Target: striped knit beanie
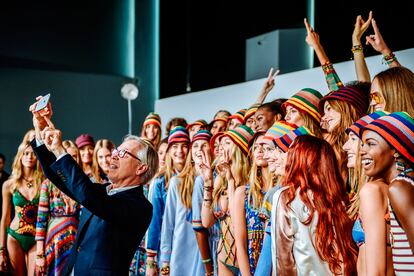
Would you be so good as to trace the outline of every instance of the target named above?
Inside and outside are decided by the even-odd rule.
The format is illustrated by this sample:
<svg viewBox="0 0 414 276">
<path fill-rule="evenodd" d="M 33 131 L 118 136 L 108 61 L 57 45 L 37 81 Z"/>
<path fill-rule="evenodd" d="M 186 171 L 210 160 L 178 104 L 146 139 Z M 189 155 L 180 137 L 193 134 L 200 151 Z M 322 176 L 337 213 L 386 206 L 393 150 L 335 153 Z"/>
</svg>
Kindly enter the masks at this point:
<svg viewBox="0 0 414 276">
<path fill-rule="evenodd" d="M 190 143 L 190 139 L 188 131 L 185 127 L 181 126 L 177 126 L 170 131 L 170 135 L 168 137 L 168 142 L 167 151 L 172 144 L 182 142 L 188 144 Z"/>
<path fill-rule="evenodd" d="M 247 157 L 249 149 L 248 145 L 254 134 L 253 130 L 248 127 L 244 125 L 241 125 L 232 130 L 227 131 L 222 135 L 229 137 L 242 151 Z"/>
<path fill-rule="evenodd" d="M 292 106 L 300 111 L 310 115 L 314 120 L 319 123 L 321 119 L 318 108 L 319 102 L 323 97 L 319 91 L 309 88 L 305 88 L 295 94 L 289 99 L 285 103 L 281 104 L 285 114 L 287 106 Z"/>
<path fill-rule="evenodd" d="M 238 120 L 241 124 L 244 124 L 245 120 L 245 117 L 246 109 L 242 109 L 240 110 L 228 117 L 228 120 L 234 119 Z"/>
<path fill-rule="evenodd" d="M 346 102 L 355 108 L 359 116 L 361 117 L 365 115 L 368 109 L 369 105 L 369 95 L 358 89 L 355 87 L 344 86 L 335 91 L 332 91 L 321 99 L 319 103 L 319 111 L 322 116 L 324 113 L 324 103 L 329 100 L 337 100 Z"/>
<path fill-rule="evenodd" d="M 255 104 L 253 105 L 247 109 L 247 110 L 244 116 L 244 120 L 246 121 L 255 114 L 260 105 L 261 104 Z"/>
<path fill-rule="evenodd" d="M 208 130 L 199 130 L 193 137 L 191 143 L 195 142 L 196 141 L 201 140 L 205 141 L 210 142 L 212 135 Z"/>
<path fill-rule="evenodd" d="M 302 126 L 298 128 L 290 131 L 285 134 L 284 135 L 273 140 L 273 142 L 275 146 L 280 148 L 282 151 L 286 153 L 291 145 L 294 141 L 296 137 L 304 135 L 313 135 L 310 130 L 303 126 Z"/>
<path fill-rule="evenodd" d="M 213 120 L 212 120 L 209 125 L 211 128 L 216 121 L 221 121 L 225 123 L 226 125 L 227 123 L 227 118 L 220 117 L 218 118 L 217 118 Z"/>
<path fill-rule="evenodd" d="M 205 120 L 199 119 L 201 120 L 198 120 L 190 124 L 189 123 L 186 127 L 188 131 L 192 126 L 198 125 L 202 127 L 207 127 L 208 125 L 208 124 Z"/>
<path fill-rule="evenodd" d="M 352 131 L 360 140 L 362 137 L 362 129 L 373 121 L 383 116 L 389 115 L 389 113 L 384 111 L 376 111 L 376 112 L 369 114 L 361 118 L 355 122 L 350 127 L 346 129 L 346 133 L 348 134 Z"/>
<path fill-rule="evenodd" d="M 288 132 L 297 128 L 297 126 L 293 124 L 291 124 L 287 122 L 282 120 L 277 122 L 270 128 L 268 130 L 265 134 L 264 139 L 267 143 L 272 143 L 272 142 L 274 139 L 279 137 L 282 136 Z"/>
<path fill-rule="evenodd" d="M 144 127 L 151 124 L 158 126 L 160 129 L 161 127 L 161 120 L 160 116 L 156 113 L 151 112 L 151 113 L 148 114 L 144 121 Z"/>
<path fill-rule="evenodd" d="M 392 147 L 406 159 L 410 162 L 414 164 L 414 122 L 413 118 L 409 116 L 407 112 L 395 112 L 388 115 L 379 118 L 373 121 L 369 124 L 363 128 L 362 132 L 366 130 L 374 131 L 380 135 Z"/>
</svg>

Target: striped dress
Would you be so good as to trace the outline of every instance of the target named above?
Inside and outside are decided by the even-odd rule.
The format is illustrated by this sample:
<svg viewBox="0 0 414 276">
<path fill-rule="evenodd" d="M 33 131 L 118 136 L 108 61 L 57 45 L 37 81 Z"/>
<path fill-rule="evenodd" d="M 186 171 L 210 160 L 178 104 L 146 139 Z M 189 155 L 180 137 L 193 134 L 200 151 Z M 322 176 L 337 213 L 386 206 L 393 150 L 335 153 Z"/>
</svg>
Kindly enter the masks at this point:
<svg viewBox="0 0 414 276">
<path fill-rule="evenodd" d="M 391 227 L 390 232 L 390 236 L 392 247 L 392 253 L 394 270 L 396 275 L 414 275 L 414 255 L 410 247 L 407 236 L 396 217 L 391 205 L 389 203 L 390 219 Z M 410 183 L 414 186 L 414 180 L 408 176 L 404 175 L 399 175 L 393 180 L 402 180 Z"/>
<path fill-rule="evenodd" d="M 62 272 L 76 238 L 80 205 L 61 192 L 48 180 L 42 183 L 36 228 L 36 241 L 44 241 L 44 248 L 46 268 L 46 275 L 62 275 Z"/>
</svg>

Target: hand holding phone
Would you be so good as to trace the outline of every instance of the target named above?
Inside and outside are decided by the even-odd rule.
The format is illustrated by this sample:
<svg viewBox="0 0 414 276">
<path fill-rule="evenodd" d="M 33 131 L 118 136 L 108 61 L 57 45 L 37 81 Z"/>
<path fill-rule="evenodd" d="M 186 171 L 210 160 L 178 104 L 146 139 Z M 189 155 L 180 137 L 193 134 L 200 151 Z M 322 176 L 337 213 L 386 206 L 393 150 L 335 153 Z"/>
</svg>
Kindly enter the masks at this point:
<svg viewBox="0 0 414 276">
<path fill-rule="evenodd" d="M 33 111 L 37 112 L 45 108 L 46 107 L 47 107 L 50 97 L 50 93 L 46 95 L 41 98 L 36 104 L 35 110 Z"/>
</svg>

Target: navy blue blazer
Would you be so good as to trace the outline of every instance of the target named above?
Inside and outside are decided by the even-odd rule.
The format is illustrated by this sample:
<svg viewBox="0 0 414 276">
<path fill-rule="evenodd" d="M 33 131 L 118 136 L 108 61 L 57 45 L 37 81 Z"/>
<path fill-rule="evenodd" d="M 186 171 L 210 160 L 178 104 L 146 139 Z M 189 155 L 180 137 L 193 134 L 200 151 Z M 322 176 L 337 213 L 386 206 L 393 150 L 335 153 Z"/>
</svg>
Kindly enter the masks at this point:
<svg viewBox="0 0 414 276">
<path fill-rule="evenodd" d="M 74 268 L 74 275 L 128 275 L 129 267 L 134 254 L 150 223 L 152 215 L 152 206 L 144 196 L 142 186 L 124 191 L 111 196 L 107 194 L 106 185 L 92 183 L 69 154 L 56 161 L 55 157 L 44 145 L 37 147 L 33 139 L 32 146 L 46 176 L 53 183 L 64 193 L 84 206 L 80 219 L 76 241 L 63 275 L 69 275 Z"/>
</svg>

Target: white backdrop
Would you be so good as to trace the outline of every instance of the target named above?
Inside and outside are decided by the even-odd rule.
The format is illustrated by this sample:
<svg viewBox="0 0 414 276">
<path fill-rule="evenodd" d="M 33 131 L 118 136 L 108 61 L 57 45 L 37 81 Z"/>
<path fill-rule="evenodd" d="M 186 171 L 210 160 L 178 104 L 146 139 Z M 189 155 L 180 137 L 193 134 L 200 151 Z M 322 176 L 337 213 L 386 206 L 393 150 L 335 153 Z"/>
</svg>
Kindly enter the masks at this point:
<svg viewBox="0 0 414 276">
<path fill-rule="evenodd" d="M 243 108 L 247 108 L 254 103 L 261 89 L 266 78 L 256 80 L 187 94 L 178 96 L 157 100 L 155 104 L 155 111 L 162 117 L 163 131 L 168 120 L 174 117 L 183 117 L 190 123 L 198 119 L 204 119 L 209 123 L 217 110 L 221 109 L 225 109 L 233 113 Z M 311 69 L 299 71 L 291 73 L 283 74 L 283 68 L 281 68 L 281 73 L 276 77 L 275 86 L 266 99 L 265 102 L 278 98 L 288 98 L 293 94 L 303 88 L 308 87 L 313 88 L 324 94 L 329 93 L 321 67 L 317 67 Z M 357 79 L 354 68 L 354 61 L 350 61 L 334 64 L 336 70 L 343 83 Z M 400 63 L 414 72 L 414 48 L 405 50 L 399 51 L 395 53 Z M 381 63 L 381 55 L 365 58 L 372 78 L 379 72 L 384 70 L 388 67 Z"/>
</svg>

